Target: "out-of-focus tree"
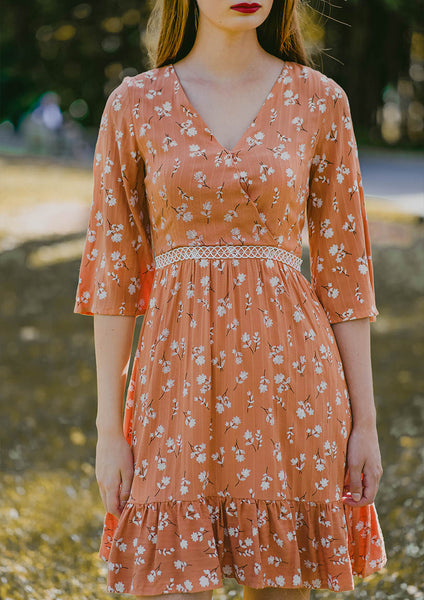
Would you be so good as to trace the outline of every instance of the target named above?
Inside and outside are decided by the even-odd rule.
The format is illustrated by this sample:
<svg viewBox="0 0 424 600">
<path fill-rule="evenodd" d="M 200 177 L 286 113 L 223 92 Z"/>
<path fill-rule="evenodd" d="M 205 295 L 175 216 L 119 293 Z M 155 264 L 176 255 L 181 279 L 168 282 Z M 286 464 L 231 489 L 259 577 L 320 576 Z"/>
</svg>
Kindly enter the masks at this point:
<svg viewBox="0 0 424 600">
<path fill-rule="evenodd" d="M 17 125 L 22 114 L 31 108 L 45 91 L 52 90 L 59 94 L 62 109 L 85 125 L 94 125 L 98 123 L 106 95 L 127 75 L 133 75 L 145 69 L 145 55 L 141 48 L 140 35 L 147 18 L 148 8 L 145 0 L 112 0 L 78 3 L 73 0 L 5 0 L 2 6 L 0 49 L 1 54 L 0 79 L 2 90 L 2 101 L 0 111 L 0 121 L 7 118 Z"/>
<path fill-rule="evenodd" d="M 403 140 L 418 144 L 423 143 L 424 103 L 424 0 L 339 0 L 335 2 L 323 0 L 312 5 L 329 18 L 321 16 L 318 21 L 323 23 L 325 51 L 321 61 L 324 72 L 338 81 L 348 91 L 354 123 L 368 133 L 370 142 L 384 140 L 391 143 Z"/>
<path fill-rule="evenodd" d="M 17 126 L 23 115 L 34 108 L 42 95 L 50 90 L 58 95 L 65 118 L 71 117 L 86 127 L 97 127 L 106 97 L 126 75 L 133 75 L 148 68 L 142 40 L 151 4 L 150 0 L 113 0 L 78 2 L 70 0 L 3 0 L 0 24 L 0 78 L 2 101 L 0 107 L 0 122 L 7 119 Z M 304 0 L 308 17 L 305 26 L 307 45 L 322 51 L 313 55 L 317 67 L 340 83 L 349 95 L 353 118 L 362 140 L 419 145 L 423 140 L 424 101 L 424 0 Z"/>
</svg>

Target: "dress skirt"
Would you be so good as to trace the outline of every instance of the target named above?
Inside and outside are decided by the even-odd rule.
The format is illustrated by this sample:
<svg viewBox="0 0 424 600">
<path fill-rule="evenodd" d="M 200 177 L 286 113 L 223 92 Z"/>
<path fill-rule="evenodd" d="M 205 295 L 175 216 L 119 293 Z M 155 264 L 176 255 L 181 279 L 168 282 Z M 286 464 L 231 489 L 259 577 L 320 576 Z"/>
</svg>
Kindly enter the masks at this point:
<svg viewBox="0 0 424 600">
<path fill-rule="evenodd" d="M 224 149 L 187 98 L 172 64 L 126 78 L 108 98 L 101 122 L 94 163 L 94 192 L 81 264 L 74 311 L 83 315 L 144 315 L 125 404 L 123 432 L 134 456 L 134 474 L 130 496 L 119 519 L 106 512 L 99 554 L 108 563 L 107 591 L 144 595 L 203 591 L 221 587 L 225 576 L 253 588 L 269 587 L 344 590 L 354 589 L 354 575 L 364 577 L 382 568 L 387 561 L 382 533 L 374 504 L 353 508 L 343 501 L 347 445 L 352 426 L 351 403 L 341 358 L 331 324 L 376 316 L 371 248 L 356 145 L 347 96 L 336 82 L 310 67 L 286 61 L 253 122 L 233 149 Z M 308 224 L 311 282 L 301 271 L 303 224 Z"/>
</svg>

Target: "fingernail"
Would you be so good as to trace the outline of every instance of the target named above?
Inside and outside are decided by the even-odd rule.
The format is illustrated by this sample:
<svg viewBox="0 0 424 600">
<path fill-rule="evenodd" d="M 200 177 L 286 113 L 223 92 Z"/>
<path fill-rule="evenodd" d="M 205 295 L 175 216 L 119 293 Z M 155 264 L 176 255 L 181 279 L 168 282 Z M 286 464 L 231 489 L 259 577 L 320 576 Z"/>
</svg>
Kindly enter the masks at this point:
<svg viewBox="0 0 424 600">
<path fill-rule="evenodd" d="M 359 493 L 353 493 L 352 496 L 353 500 L 358 501 L 361 499 L 361 494 Z"/>
</svg>

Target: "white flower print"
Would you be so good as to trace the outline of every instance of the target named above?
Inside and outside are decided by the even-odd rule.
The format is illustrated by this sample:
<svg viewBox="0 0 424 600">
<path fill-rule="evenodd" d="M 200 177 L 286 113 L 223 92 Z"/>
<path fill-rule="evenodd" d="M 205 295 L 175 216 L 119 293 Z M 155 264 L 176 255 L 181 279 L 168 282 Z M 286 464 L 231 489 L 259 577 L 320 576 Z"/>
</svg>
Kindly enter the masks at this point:
<svg viewBox="0 0 424 600">
<path fill-rule="evenodd" d="M 108 590 L 119 593 L 152 594 L 197 592 L 219 587 L 221 573 L 257 588 L 266 586 L 344 591 L 353 589 L 353 573 L 370 573 L 385 564 L 384 543 L 373 504 L 356 513 L 343 505 L 342 494 L 347 442 L 352 427 L 348 389 L 331 324 L 376 315 L 370 243 L 357 150 L 347 96 L 336 82 L 310 67 L 286 61 L 272 92 L 232 152 L 221 146 L 188 101 L 170 63 L 127 78 L 110 95 L 101 119 L 93 163 L 94 191 L 76 296 L 75 313 L 143 316 L 126 394 L 123 430 L 135 462 L 130 497 L 119 520 L 106 512 L 100 554 L 107 563 Z M 300 259 L 303 247 L 302 225 L 308 228 L 310 281 L 292 265 L 277 258 L 197 256 L 187 252 L 206 247 L 272 247 Z M 158 266 L 157 256 L 169 252 L 166 266 Z M 296 566 L 287 556 L 299 557 Z"/>
</svg>

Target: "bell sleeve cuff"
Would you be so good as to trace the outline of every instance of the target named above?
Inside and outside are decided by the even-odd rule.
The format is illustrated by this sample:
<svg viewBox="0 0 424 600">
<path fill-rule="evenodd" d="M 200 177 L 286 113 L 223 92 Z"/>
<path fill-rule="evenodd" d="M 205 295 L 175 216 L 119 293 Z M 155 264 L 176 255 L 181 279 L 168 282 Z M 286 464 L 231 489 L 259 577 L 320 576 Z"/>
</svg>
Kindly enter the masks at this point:
<svg viewBox="0 0 424 600">
<path fill-rule="evenodd" d="M 93 196 L 89 214 L 88 226 L 80 265 L 74 312 L 86 315 L 102 314 L 135 316 L 144 314 L 148 305 L 155 269 L 150 233 L 149 217 L 144 184 L 144 163 L 137 144 L 134 126 L 132 122 L 132 106 L 129 96 L 130 89 L 125 80 L 108 96 L 102 116 L 93 160 Z"/>
<path fill-rule="evenodd" d="M 367 317 L 374 322 L 379 313 L 376 307 L 370 239 L 356 142 L 348 99 L 344 90 L 333 80 L 328 78 L 330 85 L 326 87 L 326 109 L 311 162 L 307 208 L 307 216 L 310 256 L 311 284 L 331 324 L 344 321 Z"/>
</svg>

